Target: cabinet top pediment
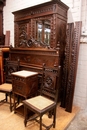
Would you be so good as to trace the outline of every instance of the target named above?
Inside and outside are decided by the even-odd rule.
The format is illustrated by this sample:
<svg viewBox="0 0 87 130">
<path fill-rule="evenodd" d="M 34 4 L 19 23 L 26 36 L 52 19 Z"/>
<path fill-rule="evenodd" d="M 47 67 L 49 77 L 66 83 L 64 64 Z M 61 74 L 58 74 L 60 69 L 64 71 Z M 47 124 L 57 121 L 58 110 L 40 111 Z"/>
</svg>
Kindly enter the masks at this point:
<svg viewBox="0 0 87 130">
<path fill-rule="evenodd" d="M 66 9 L 66 13 L 69 7 L 59 0 L 52 0 L 52 1 L 40 4 L 33 6 L 23 9 L 12 12 L 15 16 L 15 20 L 16 20 L 20 19 L 21 21 L 21 18 L 25 17 L 26 20 L 26 17 L 30 17 L 28 18 L 34 17 L 38 17 L 39 15 L 39 17 L 43 15 L 49 15 L 54 13 L 58 13 L 60 10 L 60 13 L 62 9 L 63 10 L 65 11 Z"/>
</svg>

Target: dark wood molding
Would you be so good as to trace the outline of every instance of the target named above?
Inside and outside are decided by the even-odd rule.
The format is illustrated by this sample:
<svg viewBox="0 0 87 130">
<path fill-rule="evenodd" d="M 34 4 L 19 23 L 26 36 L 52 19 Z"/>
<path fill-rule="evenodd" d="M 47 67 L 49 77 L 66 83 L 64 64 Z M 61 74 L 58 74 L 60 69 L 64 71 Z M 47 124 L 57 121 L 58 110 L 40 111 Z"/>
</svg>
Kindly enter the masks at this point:
<svg viewBox="0 0 87 130">
<path fill-rule="evenodd" d="M 0 0 L 0 45 L 4 45 L 5 40 L 5 36 L 3 34 L 3 7 L 5 6 L 6 2 L 6 0 Z"/>
<path fill-rule="evenodd" d="M 6 0 L 0 0 L 0 6 L 5 6 L 6 2 Z"/>
</svg>

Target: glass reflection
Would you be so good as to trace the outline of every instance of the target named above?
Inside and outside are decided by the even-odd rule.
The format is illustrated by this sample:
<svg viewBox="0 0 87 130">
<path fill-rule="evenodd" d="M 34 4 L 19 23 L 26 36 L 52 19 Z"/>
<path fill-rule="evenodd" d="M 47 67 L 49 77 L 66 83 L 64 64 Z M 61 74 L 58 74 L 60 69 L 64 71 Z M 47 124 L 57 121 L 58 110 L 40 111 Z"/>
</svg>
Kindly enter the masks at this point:
<svg viewBox="0 0 87 130">
<path fill-rule="evenodd" d="M 42 24 L 38 23 L 37 26 L 37 39 L 38 41 L 42 41 Z"/>
<path fill-rule="evenodd" d="M 51 30 L 49 25 L 45 25 L 44 32 L 44 43 L 47 43 L 48 46 L 50 43 L 50 38 Z"/>
<path fill-rule="evenodd" d="M 51 29 L 50 21 L 48 20 L 43 20 L 41 21 L 37 21 L 37 40 L 41 42 L 43 42 L 44 45 L 50 45 Z"/>
</svg>

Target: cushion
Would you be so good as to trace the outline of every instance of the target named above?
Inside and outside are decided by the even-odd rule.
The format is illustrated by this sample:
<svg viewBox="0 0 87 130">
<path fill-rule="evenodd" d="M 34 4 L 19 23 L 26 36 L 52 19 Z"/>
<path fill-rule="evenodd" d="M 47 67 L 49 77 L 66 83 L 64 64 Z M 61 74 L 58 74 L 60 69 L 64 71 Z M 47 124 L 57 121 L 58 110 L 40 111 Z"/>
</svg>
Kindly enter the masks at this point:
<svg viewBox="0 0 87 130">
<path fill-rule="evenodd" d="M 37 108 L 41 110 L 53 104 L 54 102 L 49 99 L 42 96 L 36 96 L 38 97 L 34 97 L 30 99 L 28 99 L 25 101 Z"/>
<path fill-rule="evenodd" d="M 8 92 L 6 91 L 11 92 L 12 90 L 12 84 L 6 83 L 4 83 L 0 85 L 0 91 L 5 91 Z"/>
</svg>

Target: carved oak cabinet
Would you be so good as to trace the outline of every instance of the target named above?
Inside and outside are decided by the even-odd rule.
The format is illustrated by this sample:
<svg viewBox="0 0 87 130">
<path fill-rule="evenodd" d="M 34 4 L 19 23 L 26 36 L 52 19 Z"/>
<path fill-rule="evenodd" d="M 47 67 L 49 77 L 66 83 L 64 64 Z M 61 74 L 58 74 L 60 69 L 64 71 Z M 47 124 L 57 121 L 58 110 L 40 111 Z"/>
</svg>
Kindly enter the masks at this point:
<svg viewBox="0 0 87 130">
<path fill-rule="evenodd" d="M 42 67 L 44 62 L 48 68 L 52 68 L 52 69 L 59 66 L 60 64 L 61 68 L 61 73 L 62 75 L 62 66 L 64 57 L 64 53 L 66 42 L 66 32 L 67 18 L 67 14 L 68 6 L 59 0 L 52 0 L 52 1 L 41 4 L 24 9 L 13 12 L 14 16 L 14 31 L 15 35 L 14 40 L 15 38 L 14 44 L 15 42 L 14 47 L 11 47 L 9 52 L 10 58 L 11 60 L 15 60 L 20 59 L 20 69 L 23 70 L 23 69 L 35 71 L 39 73 L 39 82 L 41 82 L 40 78 L 42 73 Z M 60 82 L 59 93 L 59 97 L 61 97 L 61 84 Z M 61 75 L 60 74 L 60 77 L 61 79 Z"/>
</svg>

